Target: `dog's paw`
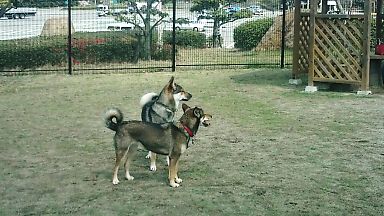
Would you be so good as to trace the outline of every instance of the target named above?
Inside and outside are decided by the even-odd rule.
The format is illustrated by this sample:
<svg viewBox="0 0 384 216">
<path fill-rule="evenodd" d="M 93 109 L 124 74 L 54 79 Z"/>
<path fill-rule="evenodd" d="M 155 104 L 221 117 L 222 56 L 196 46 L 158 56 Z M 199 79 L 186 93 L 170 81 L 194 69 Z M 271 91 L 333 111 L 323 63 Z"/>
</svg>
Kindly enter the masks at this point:
<svg viewBox="0 0 384 216">
<path fill-rule="evenodd" d="M 156 171 L 157 169 L 156 162 L 152 160 L 151 159 L 150 167 L 150 171 Z"/>
<path fill-rule="evenodd" d="M 116 185 L 119 184 L 119 180 L 116 178 L 117 179 L 113 179 L 112 183 L 114 184 L 112 185 Z"/>
<path fill-rule="evenodd" d="M 130 175 L 126 176 L 125 178 L 130 181 L 135 179 L 134 178 L 134 177 Z"/>
<path fill-rule="evenodd" d="M 156 171 L 157 169 L 156 165 L 150 165 L 150 171 Z"/>
<path fill-rule="evenodd" d="M 151 157 L 151 152 L 147 152 L 149 153 L 145 156 L 146 159 L 150 159 Z"/>
<path fill-rule="evenodd" d="M 180 178 L 175 178 L 175 182 L 178 183 L 182 183 L 182 179 Z"/>
<path fill-rule="evenodd" d="M 181 185 L 173 181 L 171 181 L 170 184 L 171 187 L 176 188 L 180 186 Z"/>
</svg>

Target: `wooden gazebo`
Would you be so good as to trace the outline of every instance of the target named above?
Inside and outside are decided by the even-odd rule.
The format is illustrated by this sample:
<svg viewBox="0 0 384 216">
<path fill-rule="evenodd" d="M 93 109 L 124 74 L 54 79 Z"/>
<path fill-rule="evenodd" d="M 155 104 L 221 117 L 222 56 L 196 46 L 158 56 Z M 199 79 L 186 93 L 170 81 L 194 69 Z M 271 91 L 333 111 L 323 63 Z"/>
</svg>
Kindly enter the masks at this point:
<svg viewBox="0 0 384 216">
<path fill-rule="evenodd" d="M 316 91 L 315 82 L 341 83 L 359 85 L 361 92 L 369 92 L 369 83 L 370 65 L 371 57 L 381 63 L 382 57 L 373 54 L 370 47 L 371 35 L 372 4 L 376 1 L 369 0 L 365 0 L 364 7 L 364 13 L 336 14 L 330 14 L 328 10 L 327 0 L 323 0 L 319 5 L 320 0 L 310 0 L 309 10 L 301 10 L 301 0 L 295 0 L 294 29 L 294 41 L 292 78 L 297 79 L 300 74 L 308 73 L 308 85 L 306 90 L 311 91 Z M 383 0 L 377 0 L 377 33 L 377 38 L 381 38 L 382 18 L 381 9 Z"/>
</svg>

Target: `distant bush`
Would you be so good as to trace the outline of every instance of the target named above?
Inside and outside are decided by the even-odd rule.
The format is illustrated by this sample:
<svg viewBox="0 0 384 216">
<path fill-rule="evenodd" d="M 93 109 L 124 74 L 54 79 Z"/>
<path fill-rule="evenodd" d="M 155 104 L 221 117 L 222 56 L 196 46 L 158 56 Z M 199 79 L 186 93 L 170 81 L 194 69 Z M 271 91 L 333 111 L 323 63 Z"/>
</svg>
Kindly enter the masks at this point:
<svg viewBox="0 0 384 216">
<path fill-rule="evenodd" d="M 207 47 L 213 47 L 213 35 L 212 35 L 208 37 L 207 36 L 206 44 L 207 42 Z M 220 47 L 222 46 L 224 38 L 223 40 L 223 37 L 220 35 L 218 36 L 219 38 L 217 42 Z"/>
<path fill-rule="evenodd" d="M 188 48 L 204 48 L 206 45 L 206 37 L 204 33 L 193 31 L 177 31 L 175 40 L 176 42 L 175 44 L 178 46 Z M 172 44 L 172 32 L 170 31 L 166 31 L 164 35 L 164 42 L 168 44 Z"/>
<path fill-rule="evenodd" d="M 36 38 L 26 40 L 26 39 L 7 41 L 1 43 L 2 49 L 0 49 L 0 68 L 22 68 L 20 69 L 32 68 L 45 65 L 58 65 L 64 62 L 66 58 L 66 52 L 65 54 L 66 45 L 65 39 L 59 40 L 56 38 L 51 38 L 51 40 Z"/>
<path fill-rule="evenodd" d="M 141 46 L 134 35 L 128 32 L 99 32 L 95 33 L 74 33 L 72 40 L 72 60 L 74 64 L 90 63 L 88 64 L 108 62 L 135 62 L 144 56 L 140 49 Z M 0 41 L 0 69 L 15 69 L 13 68 L 27 69 L 50 65 L 65 65 L 67 62 L 67 38 L 62 36 L 56 36 L 52 37 L 39 37 L 24 39 L 4 41 Z M 152 53 L 152 60 L 167 60 L 172 58 L 172 50 L 170 45 L 165 45 L 162 47 L 154 46 Z"/>
<path fill-rule="evenodd" d="M 265 19 L 262 19 L 245 23 L 239 26 L 234 29 L 234 37 L 235 45 L 234 43 L 235 48 L 238 48 L 244 50 L 250 50 L 256 47 L 257 45 L 268 30 L 272 25 L 273 23 L 273 19 L 269 18 Z"/>
<path fill-rule="evenodd" d="M 152 51 L 152 59 L 157 60 L 168 60 L 172 59 L 172 45 L 170 44 L 164 43 L 163 46 L 155 46 Z"/>
<path fill-rule="evenodd" d="M 72 47 L 73 55 L 74 60 L 80 63 L 89 63 L 112 62 L 134 62 L 136 58 L 137 52 L 137 48 L 138 44 L 136 39 L 130 36 L 125 35 L 121 35 L 118 37 L 113 37 L 91 38 L 86 38 L 74 39 L 72 43 Z"/>
</svg>

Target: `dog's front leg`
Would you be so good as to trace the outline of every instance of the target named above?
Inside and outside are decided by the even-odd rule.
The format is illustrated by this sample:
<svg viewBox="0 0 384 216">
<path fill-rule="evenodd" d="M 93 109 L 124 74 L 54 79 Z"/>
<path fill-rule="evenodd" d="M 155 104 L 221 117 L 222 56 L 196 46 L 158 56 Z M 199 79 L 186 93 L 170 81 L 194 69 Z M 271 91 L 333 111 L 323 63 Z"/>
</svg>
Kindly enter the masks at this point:
<svg viewBox="0 0 384 216">
<path fill-rule="evenodd" d="M 169 183 L 171 187 L 177 187 L 181 186 L 179 184 L 175 182 L 177 174 L 176 166 L 178 158 L 177 159 L 175 158 L 170 158 L 169 175 Z"/>
<path fill-rule="evenodd" d="M 177 160 L 175 168 L 176 175 L 175 178 L 175 182 L 178 183 L 182 183 L 182 179 L 178 177 L 179 162 L 179 160 Z"/>
</svg>

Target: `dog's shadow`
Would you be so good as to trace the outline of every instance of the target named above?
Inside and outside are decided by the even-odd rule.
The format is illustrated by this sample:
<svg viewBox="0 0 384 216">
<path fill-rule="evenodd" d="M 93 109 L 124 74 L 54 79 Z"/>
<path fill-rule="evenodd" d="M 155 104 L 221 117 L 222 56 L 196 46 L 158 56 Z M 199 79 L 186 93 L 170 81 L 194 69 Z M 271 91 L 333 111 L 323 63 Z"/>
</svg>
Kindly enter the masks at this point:
<svg viewBox="0 0 384 216">
<path fill-rule="evenodd" d="M 239 74 L 231 76 L 230 79 L 234 81 L 235 83 L 244 84 L 265 85 L 284 87 L 286 87 L 290 86 L 289 81 L 289 80 L 292 76 L 292 72 L 289 70 L 267 69 L 255 69 L 255 71 L 242 74 Z M 303 82 L 304 84 L 304 79 Z"/>
<path fill-rule="evenodd" d="M 159 163 L 157 172 L 149 171 L 149 159 L 146 159 L 145 156 L 147 153 L 147 151 L 142 149 L 138 149 L 134 158 L 133 159 L 131 167 L 132 167 L 131 173 L 135 178 L 134 182 L 138 181 L 147 182 L 166 182 L 168 171 L 168 167 L 164 164 Z M 87 175 L 83 179 L 83 181 L 88 182 L 95 184 L 100 181 L 109 181 L 112 185 L 112 168 L 114 163 L 113 160 L 109 160 L 111 169 L 97 169 L 92 171 Z M 128 185 L 130 181 L 125 180 L 124 175 L 124 167 L 122 166 L 123 162 L 122 163 L 119 170 L 119 178 L 123 184 L 125 181 Z M 166 159 L 163 157 L 159 157 L 159 160 Z"/>
</svg>

